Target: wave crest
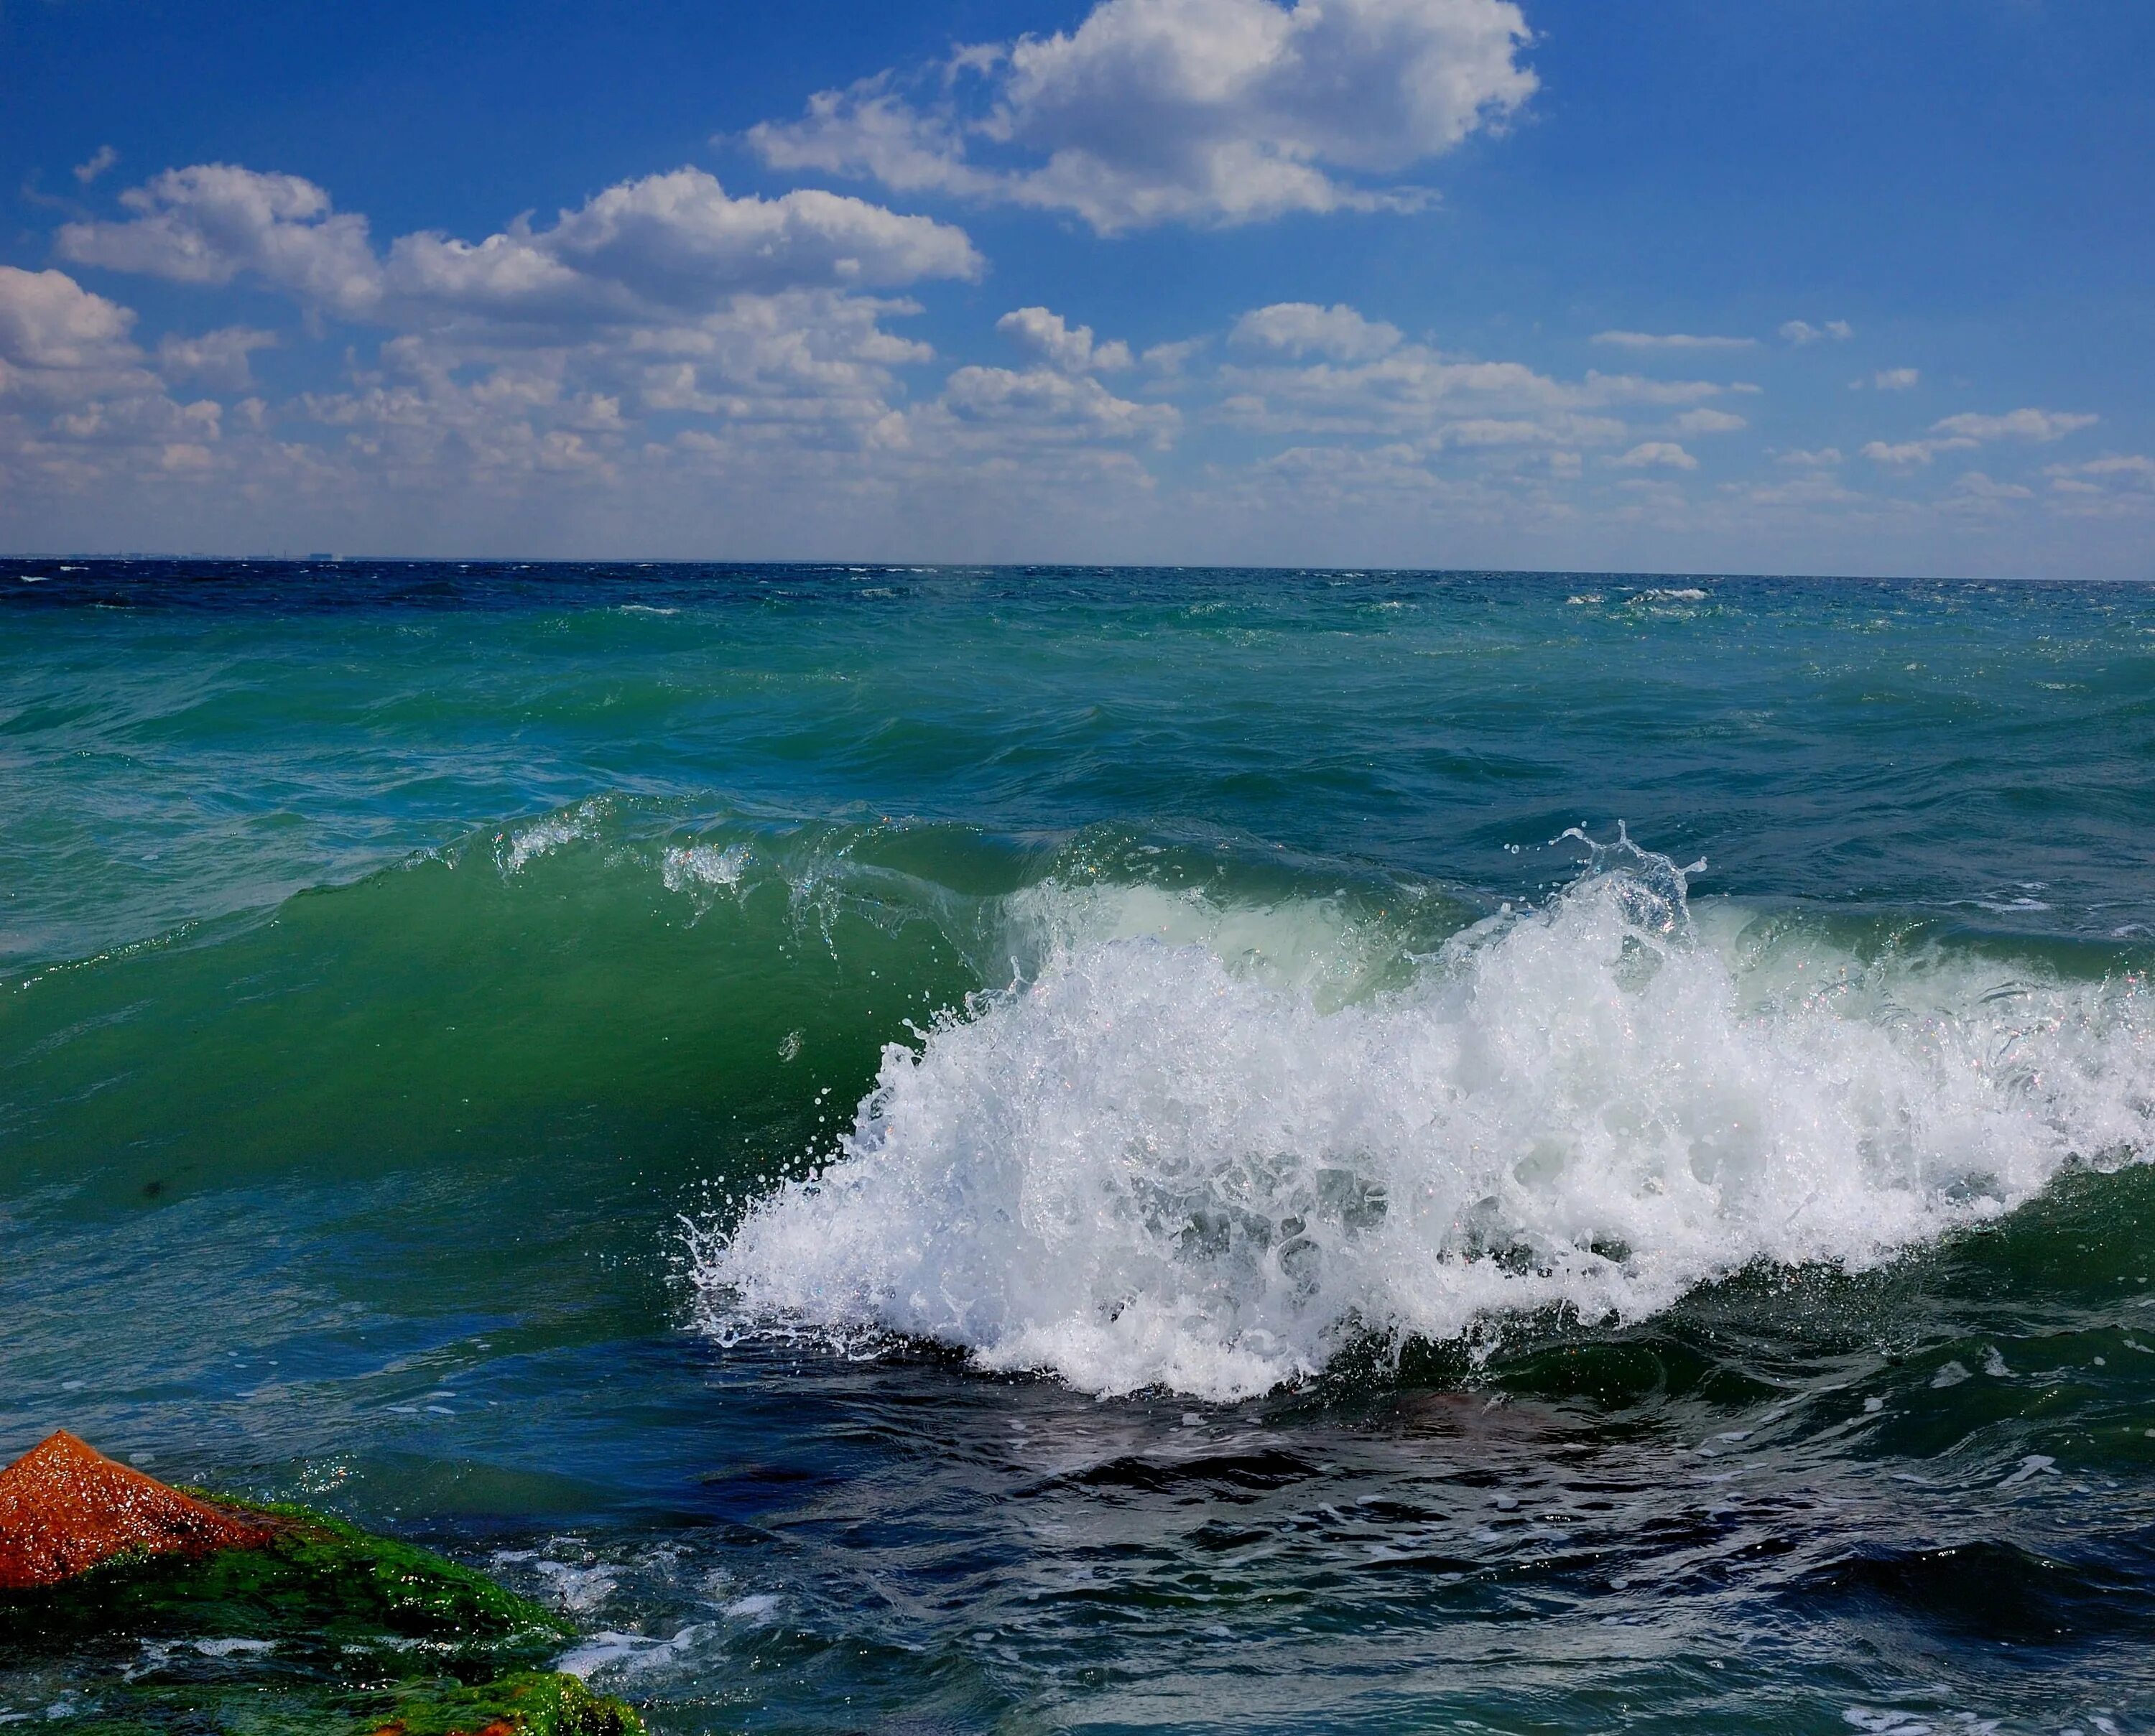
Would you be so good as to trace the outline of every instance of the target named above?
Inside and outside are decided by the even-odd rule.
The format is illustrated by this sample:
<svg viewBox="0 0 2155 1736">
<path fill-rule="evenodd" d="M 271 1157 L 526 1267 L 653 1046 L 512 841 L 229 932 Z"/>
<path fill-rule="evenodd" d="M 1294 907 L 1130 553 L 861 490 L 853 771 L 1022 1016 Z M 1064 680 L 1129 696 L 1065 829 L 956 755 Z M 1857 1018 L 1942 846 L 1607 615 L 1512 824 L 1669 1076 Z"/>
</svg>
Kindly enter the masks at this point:
<svg viewBox="0 0 2155 1736">
<path fill-rule="evenodd" d="M 961 1347 L 984 1369 L 1047 1370 L 1100 1394 L 1160 1386 L 1225 1401 L 1315 1375 L 1349 1343 L 1472 1336 L 1518 1311 L 1565 1307 L 1591 1320 L 1651 1314 L 1701 1283 L 1758 1262 L 1861 1266 L 2025 1201 L 2071 1161 L 2124 1162 L 2147 1144 L 2155 1094 L 2147 1006 L 2138 983 L 2028 982 L 1998 963 L 1934 945 L 1866 960 L 1809 925 L 1687 903 L 1683 871 L 1624 840 L 1544 908 L 1497 915 L 1454 936 L 1404 985 L 1328 1006 L 1320 964 L 1259 969 L 1211 944 L 1240 929 L 1223 917 L 1195 937 L 1107 932 L 1081 894 L 1035 887 L 1012 919 L 1057 941 L 1037 975 L 885 1051 L 879 1081 L 825 1168 L 757 1201 L 736 1226 L 697 1230 L 692 1248 L 702 1324 L 722 1337 L 774 1328 L 852 1338 L 893 1334 Z M 1313 913 L 1270 927 L 1320 947 L 1349 941 Z"/>
</svg>

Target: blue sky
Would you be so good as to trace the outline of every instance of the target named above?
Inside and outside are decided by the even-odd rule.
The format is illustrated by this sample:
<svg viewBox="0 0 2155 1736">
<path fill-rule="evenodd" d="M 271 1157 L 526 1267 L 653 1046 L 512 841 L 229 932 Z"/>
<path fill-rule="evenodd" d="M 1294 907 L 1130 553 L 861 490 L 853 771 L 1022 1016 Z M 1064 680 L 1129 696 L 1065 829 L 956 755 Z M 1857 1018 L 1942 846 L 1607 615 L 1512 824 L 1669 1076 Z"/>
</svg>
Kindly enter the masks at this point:
<svg viewBox="0 0 2155 1736">
<path fill-rule="evenodd" d="M 0 252 L 0 547 L 591 556 L 1209 562 L 2155 577 L 2155 8 L 2121 0 L 1103 0 L 1101 4 L 377 4 L 344 8 L 0 0 L 0 184 L 13 198 Z"/>
</svg>

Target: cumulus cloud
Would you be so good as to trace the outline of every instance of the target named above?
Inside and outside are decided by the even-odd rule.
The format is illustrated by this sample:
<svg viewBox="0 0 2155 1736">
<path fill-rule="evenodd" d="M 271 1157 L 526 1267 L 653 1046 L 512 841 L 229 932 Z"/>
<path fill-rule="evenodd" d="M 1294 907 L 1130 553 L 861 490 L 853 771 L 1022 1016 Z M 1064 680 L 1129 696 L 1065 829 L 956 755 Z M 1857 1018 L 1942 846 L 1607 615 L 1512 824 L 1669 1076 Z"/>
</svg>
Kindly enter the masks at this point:
<svg viewBox="0 0 2155 1736">
<path fill-rule="evenodd" d="M 2048 444 L 2100 420 L 2096 415 L 2022 408 L 1999 415 L 1963 413 L 1943 418 L 1933 424 L 1928 438 L 1896 443 L 1874 440 L 1863 446 L 1862 455 L 1876 463 L 1897 468 L 1927 465 L 1941 453 L 1972 449 L 1987 443 L 2013 438 Z"/>
<path fill-rule="evenodd" d="M 2096 415 L 2020 408 L 1999 416 L 1967 413 L 1945 417 L 1933 425 L 1933 432 L 1957 439 L 1982 442 L 2012 438 L 2050 443 L 2100 420 Z"/>
<path fill-rule="evenodd" d="M 1340 303 L 1328 308 L 1308 303 L 1282 303 L 1252 310 L 1241 316 L 1230 334 L 1230 342 L 1245 350 L 1269 352 L 1297 359 L 1313 356 L 1345 364 L 1373 360 L 1397 349 L 1403 337 L 1398 328 L 1388 323 L 1367 320 L 1354 308 Z"/>
<path fill-rule="evenodd" d="M 899 214 L 856 197 L 799 189 L 774 199 L 729 197 L 714 177 L 699 169 L 686 168 L 609 187 L 542 232 L 520 225 L 473 244 L 425 233 L 402 238 L 392 250 L 387 274 L 391 291 L 413 300 L 504 316 L 587 310 L 638 315 L 654 309 L 697 310 L 740 290 L 769 292 L 819 283 L 840 287 L 889 287 L 929 279 L 975 279 L 985 264 L 962 231 L 926 218 Z"/>
<path fill-rule="evenodd" d="M 922 217 L 902 215 L 858 198 L 801 189 L 774 199 L 730 197 L 709 173 L 691 167 L 612 186 L 540 231 L 524 221 L 475 243 L 426 231 L 398 238 L 384 260 L 373 251 L 365 217 L 335 212 L 328 192 L 299 177 L 206 164 L 166 172 L 121 196 L 129 218 L 64 226 L 58 247 L 70 261 L 192 283 L 226 284 L 244 274 L 345 318 L 403 323 L 421 316 L 581 321 L 648 318 L 657 311 L 709 309 L 736 292 L 770 292 L 810 284 L 873 288 L 980 274 L 985 264 L 961 229 Z"/>
<path fill-rule="evenodd" d="M 926 76 L 907 80 L 891 72 L 813 97 L 800 120 L 755 126 L 748 139 L 770 166 L 872 177 L 891 187 L 1071 212 L 1103 233 L 1171 222 L 1233 224 L 1295 213 L 1415 208 L 1429 197 L 1415 188 L 1369 183 L 1432 159 L 1516 111 L 1537 86 L 1518 57 L 1532 38 L 1518 6 L 1504 0 L 1102 0 L 1072 31 L 963 49 Z"/>
<path fill-rule="evenodd" d="M 1406 437 L 1429 448 L 1613 445 L 1631 437 L 1628 423 L 1611 412 L 1635 405 L 1691 409 L 1735 388 L 1702 381 L 1667 381 L 1590 371 L 1582 380 L 1562 381 L 1520 363 L 1449 355 L 1430 345 L 1406 341 L 1395 326 L 1367 319 L 1350 306 L 1286 302 L 1254 310 L 1236 321 L 1229 335 L 1232 360 L 1218 371 L 1219 418 L 1252 433 Z"/>
<path fill-rule="evenodd" d="M 1608 462 L 1620 468 L 1638 469 L 1666 468 L 1685 471 L 1697 470 L 1699 462 L 1681 445 L 1668 442 L 1654 441 L 1640 443 Z"/>
<path fill-rule="evenodd" d="M 71 222 L 59 232 L 58 251 L 69 262 L 194 284 L 227 284 L 244 273 L 340 314 L 363 318 L 381 299 L 381 276 L 364 217 L 334 212 L 327 192 L 303 177 L 209 163 L 171 170 L 121 194 L 121 202 L 133 215 L 116 222 Z"/>
<path fill-rule="evenodd" d="M 1998 480 L 1980 471 L 1966 472 L 1956 479 L 1947 494 L 1948 504 L 1966 508 L 1995 509 L 2008 503 L 2032 499 L 2035 491 L 2022 484 Z"/>
<path fill-rule="evenodd" d="M 985 264 L 961 228 L 847 196 L 804 189 L 775 197 L 732 197 L 708 173 L 688 168 L 618 183 L 542 225 L 525 218 L 476 242 L 421 231 L 377 249 L 364 216 L 337 211 L 326 191 L 298 177 L 212 164 L 170 172 L 122 196 L 122 218 L 67 224 L 59 246 L 69 259 L 211 286 L 244 279 L 287 292 L 308 312 L 368 323 L 389 333 L 372 365 L 355 357 L 345 387 L 306 392 L 274 414 L 285 429 L 308 434 L 284 451 L 301 484 L 354 494 L 380 486 L 439 498 L 464 486 L 502 495 L 542 474 L 560 482 L 612 482 L 672 448 L 658 441 L 632 446 L 635 429 L 653 417 L 698 418 L 721 428 L 729 463 L 768 474 L 779 453 L 864 453 L 903 443 L 906 389 L 897 371 L 932 361 L 932 349 L 888 328 L 919 307 L 873 291 L 930 279 L 978 278 Z M 271 341 L 265 333 L 238 327 L 165 341 L 156 361 L 164 376 L 237 392 L 249 387 L 248 353 Z M 251 428 L 268 422 L 267 406 L 233 409 Z M 1092 425 L 1108 429 L 1114 413 L 1095 405 Z M 1094 365 L 1115 361 L 1118 346 L 1100 346 Z"/>
<path fill-rule="evenodd" d="M 1139 443 L 1159 447 L 1170 443 L 1180 422 L 1180 412 L 1170 405 L 1143 404 L 1118 397 L 1094 379 L 1047 368 L 1020 371 L 967 366 L 955 371 L 947 382 L 937 407 L 957 424 L 993 431 L 1000 437 Z"/>
<path fill-rule="evenodd" d="M 253 387 L 249 356 L 255 350 L 276 347 L 279 341 L 274 332 L 234 325 L 192 337 L 170 334 L 161 341 L 157 353 L 157 371 L 168 382 L 194 380 L 215 389 L 243 392 Z"/>
<path fill-rule="evenodd" d="M 1675 418 L 1673 426 L 1679 432 L 1689 434 L 1717 434 L 1741 431 L 1748 426 L 1747 419 L 1741 416 L 1711 407 L 1701 407 L 1685 412 Z"/>
<path fill-rule="evenodd" d="M 1875 372 L 1871 382 L 1876 390 L 1895 392 L 1913 389 L 1920 382 L 1920 374 L 1917 369 L 1912 367 L 1902 367 Z"/>
<path fill-rule="evenodd" d="M 1880 440 L 1867 442 L 1861 449 L 1861 455 L 1876 463 L 1899 468 L 1927 465 L 1943 451 L 1972 449 L 1980 443 L 1971 438 L 1956 437 L 1890 443 Z"/>
<path fill-rule="evenodd" d="M 1595 333 L 1591 341 L 1596 344 L 1641 351 L 1721 351 L 1748 349 L 1755 346 L 1758 340 L 1746 336 L 1702 335 L 1679 333 L 1660 335 L 1636 331 L 1616 330 Z"/>
<path fill-rule="evenodd" d="M 1805 346 L 1829 339 L 1838 341 L 1849 340 L 1853 335 L 1852 325 L 1845 320 L 1832 320 L 1818 326 L 1799 319 L 1785 322 L 1779 329 L 1779 335 L 1784 340 L 1797 346 Z"/>
<path fill-rule="evenodd" d="M 1040 305 L 1015 310 L 999 319 L 996 329 L 1057 370 L 1070 374 L 1126 370 L 1134 364 L 1129 345 L 1120 341 L 1097 344 L 1091 325 L 1069 326 L 1062 317 Z"/>
<path fill-rule="evenodd" d="M 2076 517 L 2139 519 L 2155 514 L 2155 458 L 2137 454 L 2112 454 L 2077 463 L 2050 465 L 2042 473 L 2049 480 L 2049 502 L 2053 509 Z"/>
<path fill-rule="evenodd" d="M 2047 466 L 2045 474 L 2054 478 L 2076 477 L 2118 484 L 2155 489 L 2155 458 L 2137 454 L 2108 456 L 2070 466 L 2060 465 Z"/>
<path fill-rule="evenodd" d="M 30 271 L 0 265 L 0 383 L 28 376 L 103 375 L 132 367 L 141 356 L 130 335 L 136 317 L 133 311 L 82 288 L 75 280 L 59 270 Z"/>
<path fill-rule="evenodd" d="M 79 491 L 119 469 L 141 477 L 188 477 L 207 472 L 223 433 L 223 407 L 208 399 L 183 405 L 168 396 L 131 335 L 137 318 L 133 311 L 86 289 L 64 272 L 0 267 L 0 484 Z"/>
</svg>

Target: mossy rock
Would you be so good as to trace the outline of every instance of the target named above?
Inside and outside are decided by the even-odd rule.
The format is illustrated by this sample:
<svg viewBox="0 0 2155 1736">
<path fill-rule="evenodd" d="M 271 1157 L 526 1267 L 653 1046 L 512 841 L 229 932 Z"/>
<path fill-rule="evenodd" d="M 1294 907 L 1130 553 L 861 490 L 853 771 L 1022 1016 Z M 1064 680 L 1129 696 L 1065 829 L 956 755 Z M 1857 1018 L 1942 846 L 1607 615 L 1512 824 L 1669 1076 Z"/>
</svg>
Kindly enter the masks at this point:
<svg viewBox="0 0 2155 1736">
<path fill-rule="evenodd" d="M 79 1691 L 80 1709 L 75 1715 L 40 1723 L 79 1736 L 648 1736 L 637 1714 L 619 1702 L 596 1694 L 575 1677 L 555 1672 L 518 1672 L 476 1687 L 447 1682 L 403 1684 L 392 1691 L 355 1692 L 294 1680 L 202 1682 L 120 1682 Z"/>
<path fill-rule="evenodd" d="M 302 1508 L 221 1503 L 270 1523 L 274 1535 L 266 1548 L 225 1549 L 204 1556 L 121 1557 L 53 1588 L 0 1595 L 8 1645 L 69 1645 L 96 1635 L 314 1641 L 341 1648 L 411 1650 L 416 1641 L 431 1656 L 471 1652 L 497 1658 L 543 1658 L 573 1638 L 575 1630 L 555 1614 L 470 1570 L 412 1546 L 370 1535 L 345 1523 Z"/>
<path fill-rule="evenodd" d="M 274 1534 L 265 1548 L 224 1549 L 205 1556 L 120 1557 L 52 1588 L 0 1593 L 0 1681 L 15 1670 L 60 1665 L 83 1708 L 59 1727 L 113 1736 L 155 1732 L 232 1733 L 232 1736 L 371 1736 L 377 1731 L 420 1736 L 640 1736 L 644 1727 L 629 1708 L 544 1667 L 576 1634 L 561 1616 L 466 1568 L 300 1507 L 219 1503 L 266 1522 Z"/>
<path fill-rule="evenodd" d="M 617 1701 L 592 1693 L 578 1678 L 557 1672 L 533 1672 L 512 1675 L 475 1688 L 455 1688 L 428 1694 L 408 1694 L 397 1700 L 388 1722 L 367 1727 L 372 1732 L 394 1733 L 394 1736 L 457 1736 L 505 1728 L 524 1736 L 643 1736 L 644 1727 L 633 1712 Z"/>
</svg>

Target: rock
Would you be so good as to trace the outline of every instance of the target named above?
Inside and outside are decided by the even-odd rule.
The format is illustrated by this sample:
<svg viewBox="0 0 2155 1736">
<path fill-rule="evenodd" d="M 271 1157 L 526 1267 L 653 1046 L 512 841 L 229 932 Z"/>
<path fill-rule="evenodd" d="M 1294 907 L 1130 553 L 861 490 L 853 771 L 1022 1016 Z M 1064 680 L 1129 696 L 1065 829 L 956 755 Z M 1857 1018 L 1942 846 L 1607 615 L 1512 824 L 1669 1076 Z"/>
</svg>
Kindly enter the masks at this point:
<svg viewBox="0 0 2155 1736">
<path fill-rule="evenodd" d="M 299 1507 L 249 1503 L 167 1486 L 105 1458 L 70 1435 L 55 1434 L 0 1474 L 0 1700 L 12 1679 L 63 1680 L 97 1709 L 98 1729 L 300 1728 L 325 1736 L 643 1736 L 634 1712 L 546 1667 L 576 1636 L 564 1618 L 464 1567 Z"/>
<path fill-rule="evenodd" d="M 117 1558 L 177 1554 L 197 1558 L 222 1549 L 260 1548 L 272 1540 L 273 1529 L 259 1520 L 192 1497 L 103 1456 L 69 1433 L 58 1431 L 0 1472 L 0 1590 L 23 1590 L 55 1585 Z"/>
</svg>

